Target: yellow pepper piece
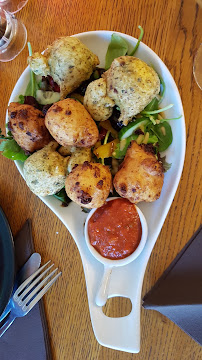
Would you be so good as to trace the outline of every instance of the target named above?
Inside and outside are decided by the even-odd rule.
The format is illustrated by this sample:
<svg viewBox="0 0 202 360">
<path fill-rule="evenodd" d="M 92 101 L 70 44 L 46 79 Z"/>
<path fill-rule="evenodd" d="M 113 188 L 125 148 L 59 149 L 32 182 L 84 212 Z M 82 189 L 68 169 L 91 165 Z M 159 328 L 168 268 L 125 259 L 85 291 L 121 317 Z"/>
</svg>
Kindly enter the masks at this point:
<svg viewBox="0 0 202 360">
<path fill-rule="evenodd" d="M 109 120 L 104 121 L 100 122 L 100 125 L 105 129 L 109 131 L 110 131 L 110 132 L 115 139 L 118 138 L 118 132 L 114 129 L 113 128 L 111 125 L 111 124 Z"/>
<path fill-rule="evenodd" d="M 112 157 L 112 154 L 116 146 L 119 142 L 119 141 L 120 140 L 116 139 L 95 149 L 94 149 L 93 153 L 97 156 L 95 157 L 103 159 L 105 158 Z"/>
<path fill-rule="evenodd" d="M 95 145 L 94 146 L 94 150 L 101 146 L 101 141 L 97 141 Z"/>
</svg>

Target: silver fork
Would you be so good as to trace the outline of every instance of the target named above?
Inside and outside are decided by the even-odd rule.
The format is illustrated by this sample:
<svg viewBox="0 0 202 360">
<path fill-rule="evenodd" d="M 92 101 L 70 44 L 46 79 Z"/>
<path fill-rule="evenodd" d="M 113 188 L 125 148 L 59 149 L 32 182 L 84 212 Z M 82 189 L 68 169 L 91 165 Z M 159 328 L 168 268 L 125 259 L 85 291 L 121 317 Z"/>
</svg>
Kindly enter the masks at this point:
<svg viewBox="0 0 202 360">
<path fill-rule="evenodd" d="M 58 278 L 62 273 L 60 272 L 53 277 L 53 275 L 57 272 L 58 268 L 57 268 L 50 273 L 44 278 L 43 278 L 54 265 L 54 263 L 47 268 L 41 273 L 41 271 L 51 262 L 49 261 L 40 268 L 22 283 L 18 288 L 13 295 L 12 302 L 12 308 L 10 313 L 6 321 L 0 329 L 0 338 L 11 325 L 17 317 L 22 317 L 26 315 L 43 296 Z"/>
</svg>

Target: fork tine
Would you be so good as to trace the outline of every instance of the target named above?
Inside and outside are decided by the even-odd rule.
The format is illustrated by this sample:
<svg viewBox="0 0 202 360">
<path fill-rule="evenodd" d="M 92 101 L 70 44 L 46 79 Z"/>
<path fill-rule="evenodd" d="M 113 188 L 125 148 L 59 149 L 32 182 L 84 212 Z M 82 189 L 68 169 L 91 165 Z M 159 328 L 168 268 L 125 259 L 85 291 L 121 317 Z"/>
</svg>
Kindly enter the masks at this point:
<svg viewBox="0 0 202 360">
<path fill-rule="evenodd" d="M 14 298 L 16 295 L 16 297 L 20 295 L 19 294 L 36 276 L 37 275 L 42 271 L 40 270 L 43 270 L 47 264 L 49 264 L 51 260 L 48 261 L 48 262 L 41 267 L 26 280 L 21 284 L 15 292 L 14 294 Z"/>
<path fill-rule="evenodd" d="M 23 300 L 22 300 L 24 297 L 24 293 L 22 293 L 22 294 L 19 298 L 20 301 L 17 303 L 21 306 L 22 306 L 27 303 L 28 303 L 30 299 L 32 299 L 36 293 L 40 290 L 50 277 L 52 277 L 58 269 L 57 267 L 55 270 L 54 270 L 43 279 L 36 287 L 32 287 L 32 283 L 29 288 L 30 288 L 31 293 Z M 41 274 L 41 278 L 43 276 L 45 272 Z M 33 289 L 31 292 L 31 288 Z"/>
<path fill-rule="evenodd" d="M 41 279 L 54 265 L 53 263 L 52 265 L 47 268 L 48 269 L 44 270 L 45 271 L 32 282 L 31 283 L 27 288 L 25 288 L 21 294 L 21 295 L 17 296 L 19 295 L 15 294 L 15 299 L 17 299 L 22 300 L 25 296 L 26 294 L 30 292 Z"/>
<path fill-rule="evenodd" d="M 29 312 L 34 306 L 43 296 L 53 284 L 58 278 L 58 277 L 63 273 L 61 272 L 59 273 L 47 284 L 46 285 L 37 295 L 30 303 L 29 305 L 25 305 L 22 307 L 23 311 Z"/>
</svg>

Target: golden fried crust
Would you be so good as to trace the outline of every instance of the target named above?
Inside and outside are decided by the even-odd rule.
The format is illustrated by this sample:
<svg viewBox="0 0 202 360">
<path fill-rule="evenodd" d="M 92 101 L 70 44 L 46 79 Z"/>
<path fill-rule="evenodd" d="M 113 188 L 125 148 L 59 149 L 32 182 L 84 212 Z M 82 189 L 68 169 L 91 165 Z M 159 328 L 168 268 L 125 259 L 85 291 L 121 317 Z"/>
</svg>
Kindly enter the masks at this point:
<svg viewBox="0 0 202 360">
<path fill-rule="evenodd" d="M 121 57 L 114 59 L 109 70 L 104 73 L 103 76 L 107 83 L 107 94 L 115 103 L 120 109 L 121 113 L 119 121 L 126 125 L 131 121 L 133 117 L 144 109 L 148 103 L 160 92 L 160 81 L 158 76 L 154 69 L 149 66 L 143 61 L 137 58 L 130 56 L 121 56 Z"/>
<path fill-rule="evenodd" d="M 15 140 L 21 148 L 28 152 L 33 152 L 37 150 L 41 149 L 50 142 L 52 138 L 45 126 L 45 121 L 44 114 L 39 110 L 30 105 L 25 104 L 21 104 L 13 102 L 9 104 L 8 110 L 8 114 L 9 120 L 8 127 L 12 134 Z"/>
<path fill-rule="evenodd" d="M 77 165 L 82 164 L 86 161 L 91 162 L 92 158 L 92 155 L 91 148 L 75 148 L 75 151 L 72 152 L 70 158 L 68 162 L 68 172 L 70 173 L 76 164 Z"/>
<path fill-rule="evenodd" d="M 49 109 L 46 115 L 45 120 L 45 124 L 47 128 L 53 137 L 60 145 L 65 146 L 90 147 L 94 145 L 97 141 L 99 136 L 98 129 L 94 121 L 83 105 L 79 102 L 71 98 L 67 98 L 52 105 Z"/>
<path fill-rule="evenodd" d="M 97 208 L 103 205 L 109 194 L 111 188 L 112 182 L 112 178 L 109 168 L 101 164 L 97 163 L 90 163 L 86 161 L 81 165 L 75 166 L 69 175 L 67 176 L 65 184 L 65 189 L 67 194 L 71 200 L 83 207 L 90 208 Z"/>
<path fill-rule="evenodd" d="M 133 203 L 137 203 L 142 201 L 151 202 L 157 200 L 160 196 L 163 184 L 164 177 L 162 165 L 159 163 L 153 154 L 145 151 L 143 146 L 139 146 L 134 140 L 128 149 L 120 170 L 115 175 L 113 183 L 116 190 L 120 196 L 126 198 Z"/>
</svg>

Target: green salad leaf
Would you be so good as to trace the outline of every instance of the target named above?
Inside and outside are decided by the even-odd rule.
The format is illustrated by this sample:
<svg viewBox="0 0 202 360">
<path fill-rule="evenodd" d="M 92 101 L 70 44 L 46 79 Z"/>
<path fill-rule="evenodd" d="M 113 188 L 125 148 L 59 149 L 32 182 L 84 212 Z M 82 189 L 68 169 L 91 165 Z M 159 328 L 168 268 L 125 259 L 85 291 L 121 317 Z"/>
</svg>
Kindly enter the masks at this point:
<svg viewBox="0 0 202 360">
<path fill-rule="evenodd" d="M 20 95 L 19 98 L 19 103 L 24 104 L 24 96 L 31 96 L 36 97 L 36 92 L 39 88 L 39 84 L 38 86 L 36 79 L 36 76 L 32 70 L 30 68 L 30 79 L 26 89 L 24 95 Z M 31 45 L 28 41 L 27 45 L 28 45 L 29 56 L 32 56 L 32 50 Z"/>
<path fill-rule="evenodd" d="M 160 99 L 159 100 L 159 104 L 161 103 L 164 97 L 165 93 L 166 87 L 165 83 L 163 79 L 156 70 L 154 66 L 152 65 L 150 65 L 157 74 L 159 78 L 160 82 L 160 91 L 159 95 Z"/>
<path fill-rule="evenodd" d="M 171 168 L 172 164 L 173 163 L 168 163 L 166 160 L 166 156 L 162 157 L 161 156 L 160 160 L 163 166 L 164 172 L 166 172 Z"/>
<path fill-rule="evenodd" d="M 20 160 L 24 162 L 28 156 L 25 153 L 16 142 L 13 138 L 11 131 L 8 131 L 7 136 L 5 136 L 2 134 L 2 130 L 0 128 L 0 140 L 4 140 L 0 143 L 0 150 L 2 153 L 2 155 L 10 159 L 15 160 Z"/>
<path fill-rule="evenodd" d="M 66 188 L 62 188 L 60 191 L 53 195 L 56 198 L 62 202 L 62 206 L 67 207 L 71 201 L 71 200 L 67 195 L 65 189 Z"/>
<path fill-rule="evenodd" d="M 152 134 L 149 132 L 149 138 L 147 142 L 147 144 L 155 144 L 159 141 L 158 140 L 157 136 Z"/>
<path fill-rule="evenodd" d="M 2 155 L 12 160 L 19 160 L 23 162 L 27 159 L 28 155 L 26 155 L 24 151 L 16 142 L 13 138 L 11 139 L 3 140 L 0 145 L 0 150 L 2 153 Z"/>
<path fill-rule="evenodd" d="M 133 56 L 137 50 L 142 39 L 144 32 L 143 28 L 139 25 L 138 27 L 140 30 L 140 35 L 138 39 L 137 43 L 135 47 L 129 55 L 128 52 L 128 44 L 126 40 L 124 39 L 119 35 L 115 33 L 112 34 L 110 43 L 109 44 L 106 55 L 105 60 L 105 69 L 107 70 L 110 68 L 111 64 L 115 58 L 126 55 Z"/>
<path fill-rule="evenodd" d="M 130 52 L 129 56 L 133 56 L 137 50 L 142 39 L 144 34 L 144 30 L 143 29 L 139 24 L 138 29 L 140 29 L 140 35 L 138 39 L 138 41 L 135 47 L 131 53 Z"/>
<path fill-rule="evenodd" d="M 131 135 L 126 138 L 125 138 L 118 143 L 112 155 L 114 158 L 119 159 L 123 159 L 125 156 L 128 148 L 132 140 L 137 140 L 138 135 L 134 134 L 132 135 Z"/>
<path fill-rule="evenodd" d="M 161 98 L 159 102 L 159 103 L 163 100 L 166 88 L 165 82 L 164 81 L 162 77 L 158 74 L 160 81 L 160 94 L 159 94 Z"/>
<path fill-rule="evenodd" d="M 4 136 L 2 133 L 1 127 L 0 129 L 0 140 L 9 140 L 13 139 L 13 137 L 11 131 L 8 131 L 7 136 Z"/>
<path fill-rule="evenodd" d="M 173 118 L 163 118 L 163 121 L 168 121 L 175 120 L 179 120 L 182 116 L 181 114 L 180 116 Z"/>
<path fill-rule="evenodd" d="M 173 138 L 172 131 L 171 127 L 169 123 L 165 121 L 164 121 L 159 124 L 153 125 L 149 128 L 158 139 L 159 148 L 159 152 L 163 152 L 164 151 L 171 145 Z"/>
<path fill-rule="evenodd" d="M 128 45 L 126 41 L 120 36 L 118 34 L 114 33 L 115 34 L 112 34 L 110 43 L 108 47 L 105 59 L 105 68 L 106 70 L 110 68 L 111 64 L 115 58 L 126 55 L 128 50 Z"/>
<path fill-rule="evenodd" d="M 19 95 L 19 97 L 18 101 L 20 104 L 24 104 L 25 98 L 25 96 L 23 95 Z"/>
<path fill-rule="evenodd" d="M 160 113 L 165 111 L 173 107 L 173 104 L 171 104 L 167 105 L 167 106 L 163 108 L 159 108 L 158 110 L 158 108 L 155 110 L 150 110 L 148 111 L 144 109 L 141 113 L 141 114 L 146 115 L 152 115 Z"/>
<path fill-rule="evenodd" d="M 144 109 L 144 111 L 148 112 L 147 113 L 146 117 L 147 115 L 152 122 L 152 119 L 155 120 L 158 118 L 158 114 L 153 114 L 151 118 L 150 112 L 153 111 L 158 110 L 159 101 L 155 96 L 154 98 Z"/>
<path fill-rule="evenodd" d="M 144 108 L 144 111 L 150 112 L 151 111 L 158 110 L 158 106 L 159 102 L 157 98 L 155 96 L 150 103 Z"/>
<path fill-rule="evenodd" d="M 89 213 L 91 210 L 92 209 L 81 207 L 82 211 L 82 212 L 87 213 Z"/>
</svg>

